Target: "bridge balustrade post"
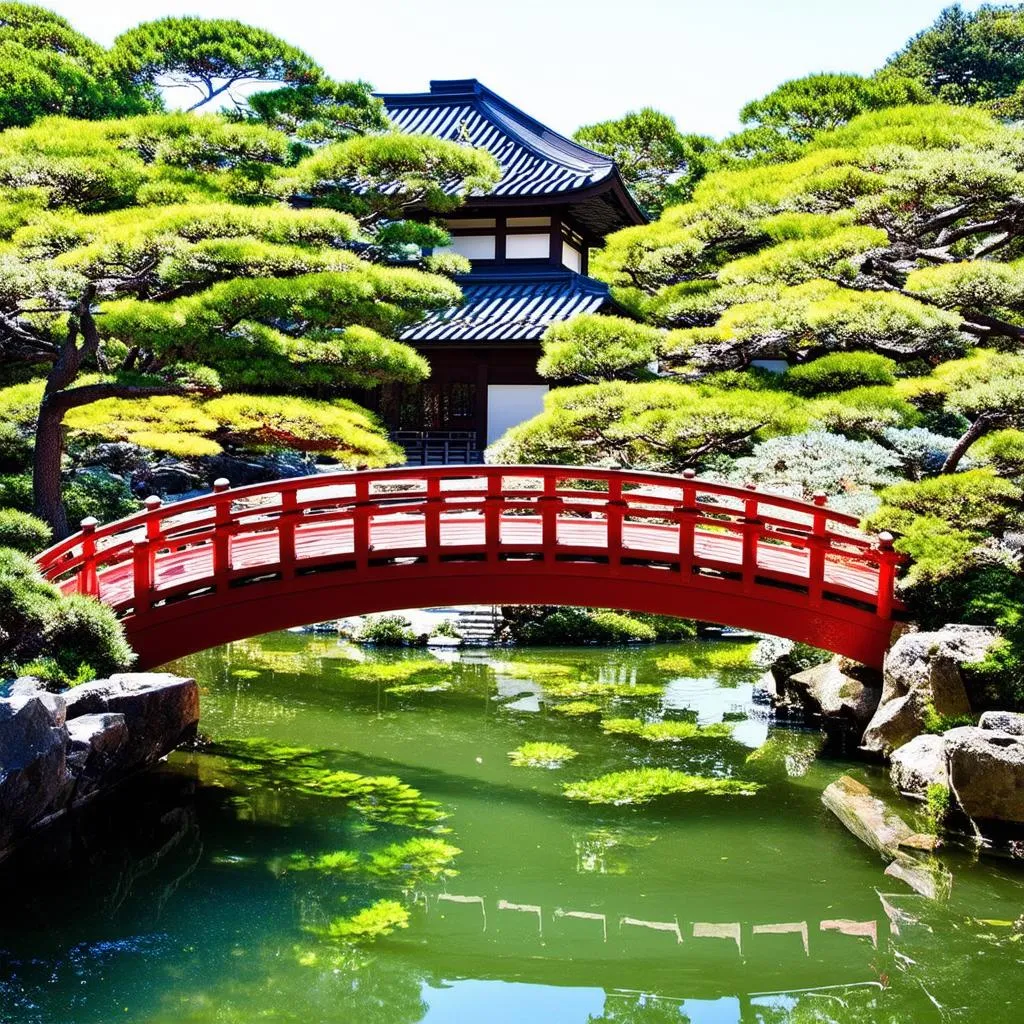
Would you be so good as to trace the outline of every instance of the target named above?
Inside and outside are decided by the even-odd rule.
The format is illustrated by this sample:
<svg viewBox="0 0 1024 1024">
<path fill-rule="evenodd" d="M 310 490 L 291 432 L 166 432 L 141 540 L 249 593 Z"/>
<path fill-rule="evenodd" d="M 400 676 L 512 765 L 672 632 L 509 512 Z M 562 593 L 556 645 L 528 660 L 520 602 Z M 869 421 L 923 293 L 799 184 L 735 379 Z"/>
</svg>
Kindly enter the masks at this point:
<svg viewBox="0 0 1024 1024">
<path fill-rule="evenodd" d="M 279 560 L 282 579 L 288 579 L 295 574 L 296 558 L 297 495 L 294 488 L 280 491 L 280 510 L 278 520 L 278 528 Z"/>
<path fill-rule="evenodd" d="M 353 513 L 353 551 L 357 572 L 363 572 L 368 570 L 370 546 L 370 525 L 371 509 L 369 505 L 369 483 L 364 477 L 357 476 L 355 482 L 355 489 Z"/>
<path fill-rule="evenodd" d="M 891 619 L 893 607 L 896 572 L 898 557 L 893 547 L 893 535 L 887 532 L 878 535 L 878 584 L 876 600 L 876 613 L 880 618 Z"/>
<path fill-rule="evenodd" d="M 505 497 L 502 490 L 503 474 L 499 471 L 489 471 L 487 475 L 487 491 L 484 508 L 486 559 L 488 563 L 495 563 L 499 562 L 501 541 L 500 532 L 500 520 Z"/>
<path fill-rule="evenodd" d="M 148 539 L 135 540 L 133 547 L 133 579 L 134 583 L 133 600 L 133 614 L 137 616 L 145 615 L 150 609 L 154 582 L 153 577 L 153 549 Z"/>
<path fill-rule="evenodd" d="M 821 491 L 813 495 L 812 500 L 817 509 L 813 514 L 812 534 L 809 539 L 810 546 L 808 564 L 808 596 L 811 606 L 818 606 L 822 603 L 826 551 L 828 546 L 827 529 L 827 514 L 825 510 L 827 495 Z"/>
<path fill-rule="evenodd" d="M 99 521 L 92 516 L 81 520 L 80 526 L 82 537 L 82 555 L 83 563 L 77 579 L 77 592 L 93 597 L 99 597 L 98 577 L 96 563 L 96 544 L 95 531 Z"/>
<path fill-rule="evenodd" d="M 162 505 L 162 501 L 160 497 L 152 494 L 143 501 L 147 512 L 146 525 L 146 538 L 151 541 L 157 541 L 161 539 L 162 519 L 157 514 Z"/>
<path fill-rule="evenodd" d="M 426 496 L 424 504 L 424 519 L 425 553 L 428 563 L 440 561 L 441 533 L 441 512 L 442 506 L 440 477 L 428 476 L 426 482 Z"/>
<path fill-rule="evenodd" d="M 230 532 L 232 500 L 228 494 L 230 483 L 226 478 L 218 478 L 213 483 L 214 502 L 213 575 L 217 579 L 228 574 L 231 568 L 231 536 Z"/>
<path fill-rule="evenodd" d="M 557 515 L 559 508 L 559 500 L 556 490 L 557 478 L 553 475 L 546 475 L 543 479 L 543 494 L 538 500 L 540 507 L 542 526 L 542 550 L 544 560 L 554 562 L 556 556 L 557 540 Z"/>
<path fill-rule="evenodd" d="M 626 506 L 626 502 L 623 498 L 622 481 L 618 476 L 609 478 L 608 485 L 608 498 L 606 504 L 606 526 L 608 561 L 610 567 L 621 566 L 623 551 L 623 526 Z"/>
<path fill-rule="evenodd" d="M 683 470 L 682 503 L 676 510 L 679 520 L 679 552 L 680 574 L 683 583 L 688 582 L 693 573 L 695 558 L 695 541 L 696 519 L 698 513 L 697 502 L 696 472 L 692 469 Z"/>
<path fill-rule="evenodd" d="M 761 535 L 762 522 L 758 514 L 759 499 L 756 495 L 745 499 L 742 540 L 742 577 L 744 590 L 750 591 L 755 587 L 758 564 L 758 545 Z M 756 484 L 746 484 L 747 490 L 756 491 Z"/>
</svg>

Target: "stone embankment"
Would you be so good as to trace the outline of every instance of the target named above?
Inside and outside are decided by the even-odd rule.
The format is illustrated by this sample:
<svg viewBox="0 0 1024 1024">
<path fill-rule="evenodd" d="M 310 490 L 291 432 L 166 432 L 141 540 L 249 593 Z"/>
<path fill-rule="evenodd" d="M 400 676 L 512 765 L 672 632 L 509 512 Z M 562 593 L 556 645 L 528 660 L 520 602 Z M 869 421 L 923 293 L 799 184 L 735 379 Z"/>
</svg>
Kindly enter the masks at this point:
<svg viewBox="0 0 1024 1024">
<path fill-rule="evenodd" d="M 161 758 L 195 733 L 199 716 L 198 688 L 194 680 L 163 673 L 127 673 L 77 686 L 61 694 L 50 693 L 34 678 L 17 679 L 0 702 L 0 858 L 4 857 L 21 838 Z"/>
</svg>

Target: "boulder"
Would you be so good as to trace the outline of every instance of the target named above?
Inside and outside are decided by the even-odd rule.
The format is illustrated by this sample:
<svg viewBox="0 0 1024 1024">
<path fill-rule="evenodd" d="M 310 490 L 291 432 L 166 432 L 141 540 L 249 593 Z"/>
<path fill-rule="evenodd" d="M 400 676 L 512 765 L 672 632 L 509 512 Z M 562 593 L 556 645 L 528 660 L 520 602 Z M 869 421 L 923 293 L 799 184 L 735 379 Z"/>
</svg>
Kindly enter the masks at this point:
<svg viewBox="0 0 1024 1024">
<path fill-rule="evenodd" d="M 950 730 L 943 736 L 946 758 L 946 765 L 952 797 L 969 817 L 978 822 L 994 821 L 1024 824 L 1024 737 L 971 726 Z"/>
<path fill-rule="evenodd" d="M 87 714 L 73 719 L 67 725 L 68 738 L 67 755 L 68 766 L 76 779 L 74 800 L 79 800 L 97 791 L 118 767 L 119 755 L 128 742 L 128 731 L 124 715 L 118 713 Z"/>
<path fill-rule="evenodd" d="M 982 714 L 978 724 L 980 728 L 988 730 L 999 731 L 1013 735 L 1024 736 L 1024 714 L 1002 711 L 987 711 Z"/>
<path fill-rule="evenodd" d="M 943 736 L 929 734 L 921 734 L 891 753 L 890 776 L 894 788 L 903 794 L 924 799 L 929 786 L 933 784 L 947 785 Z"/>
<path fill-rule="evenodd" d="M 783 685 L 784 700 L 791 708 L 796 707 L 822 727 L 829 737 L 841 740 L 851 739 L 858 741 L 878 706 L 881 695 L 880 683 L 876 674 L 858 664 L 837 656 L 829 661 L 791 675 Z"/>
<path fill-rule="evenodd" d="M 118 769 L 125 771 L 156 761 L 186 739 L 194 735 L 199 717 L 198 687 L 195 681 L 166 673 L 125 673 L 75 687 L 67 694 L 67 714 L 69 725 L 76 718 L 110 713 L 123 715 L 128 736 L 118 754 Z"/>
<path fill-rule="evenodd" d="M 964 681 L 963 666 L 981 661 L 996 638 L 995 632 L 982 626 L 947 625 L 937 632 L 907 633 L 900 637 L 886 655 L 881 702 L 863 735 L 861 749 L 866 752 L 886 756 L 924 731 L 926 719 L 930 713 L 951 717 L 968 715 L 971 709 Z"/>
<path fill-rule="evenodd" d="M 67 732 L 52 704 L 37 695 L 21 695 L 0 700 L 0 853 L 17 836 L 37 820 L 49 814 L 61 803 L 67 792 L 70 780 L 66 762 Z"/>
<path fill-rule="evenodd" d="M 878 798 L 874 797 L 866 786 L 849 776 L 842 776 L 826 788 L 822 795 L 822 802 L 856 837 L 878 852 L 887 861 L 895 859 L 901 843 L 914 834 L 913 830 Z"/>
</svg>

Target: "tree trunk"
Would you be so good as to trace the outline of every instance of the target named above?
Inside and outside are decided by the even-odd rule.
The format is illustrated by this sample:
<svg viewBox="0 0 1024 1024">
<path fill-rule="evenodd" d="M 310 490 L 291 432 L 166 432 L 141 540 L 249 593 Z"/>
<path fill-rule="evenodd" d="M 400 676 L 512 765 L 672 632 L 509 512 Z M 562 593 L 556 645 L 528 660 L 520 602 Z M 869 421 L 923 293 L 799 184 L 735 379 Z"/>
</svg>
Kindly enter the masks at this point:
<svg viewBox="0 0 1024 1024">
<path fill-rule="evenodd" d="M 63 539 L 71 533 L 63 501 L 61 475 L 63 448 L 63 422 L 64 410 L 48 398 L 43 398 L 37 418 L 33 472 L 34 510 L 36 515 L 49 524 L 53 531 L 55 540 Z"/>
<path fill-rule="evenodd" d="M 981 437 L 992 429 L 995 424 L 995 420 L 986 415 L 980 415 L 957 442 L 942 466 L 941 474 L 949 474 L 955 472 L 964 456 L 972 445 Z"/>
</svg>

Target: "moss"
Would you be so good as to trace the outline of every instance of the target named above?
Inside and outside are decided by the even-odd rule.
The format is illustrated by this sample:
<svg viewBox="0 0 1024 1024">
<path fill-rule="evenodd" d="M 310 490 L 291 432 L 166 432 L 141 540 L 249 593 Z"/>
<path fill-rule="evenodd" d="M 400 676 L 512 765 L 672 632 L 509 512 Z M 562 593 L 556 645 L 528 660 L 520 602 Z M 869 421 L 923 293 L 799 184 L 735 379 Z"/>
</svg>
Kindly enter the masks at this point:
<svg viewBox="0 0 1024 1024">
<path fill-rule="evenodd" d="M 963 726 L 972 726 L 977 724 L 977 716 L 972 714 L 954 715 L 944 715 L 939 713 L 933 703 L 930 701 L 925 704 L 923 711 L 924 732 L 934 734 L 941 734 L 951 729 Z"/>
<path fill-rule="evenodd" d="M 553 704 L 550 709 L 555 712 L 572 717 L 580 717 L 595 714 L 600 714 L 603 708 L 598 704 L 592 701 L 580 700 L 575 700 L 563 703 Z"/>
<path fill-rule="evenodd" d="M 698 793 L 708 795 L 752 795 L 763 787 L 757 783 L 734 779 L 712 778 L 692 775 L 666 768 L 642 768 L 610 773 L 591 780 L 584 780 L 566 785 L 564 792 L 570 799 L 581 800 L 594 804 L 612 804 L 617 805 L 646 803 L 658 798 L 674 795 Z"/>
<path fill-rule="evenodd" d="M 926 831 L 932 834 L 938 834 L 942 829 L 950 810 L 951 800 L 949 788 L 941 783 L 932 783 L 927 787 L 926 794 L 925 815 Z"/>
<path fill-rule="evenodd" d="M 509 752 L 508 756 L 514 766 L 546 768 L 559 768 L 566 762 L 578 756 L 578 751 L 567 745 L 553 742 L 528 742 Z"/>
<path fill-rule="evenodd" d="M 601 724 L 602 731 L 609 735 L 624 735 L 655 743 L 671 743 L 700 738 L 725 738 L 732 736 L 733 726 L 726 722 L 714 723 L 702 726 L 690 721 L 669 721 L 645 722 L 639 719 L 604 719 Z"/>
</svg>

